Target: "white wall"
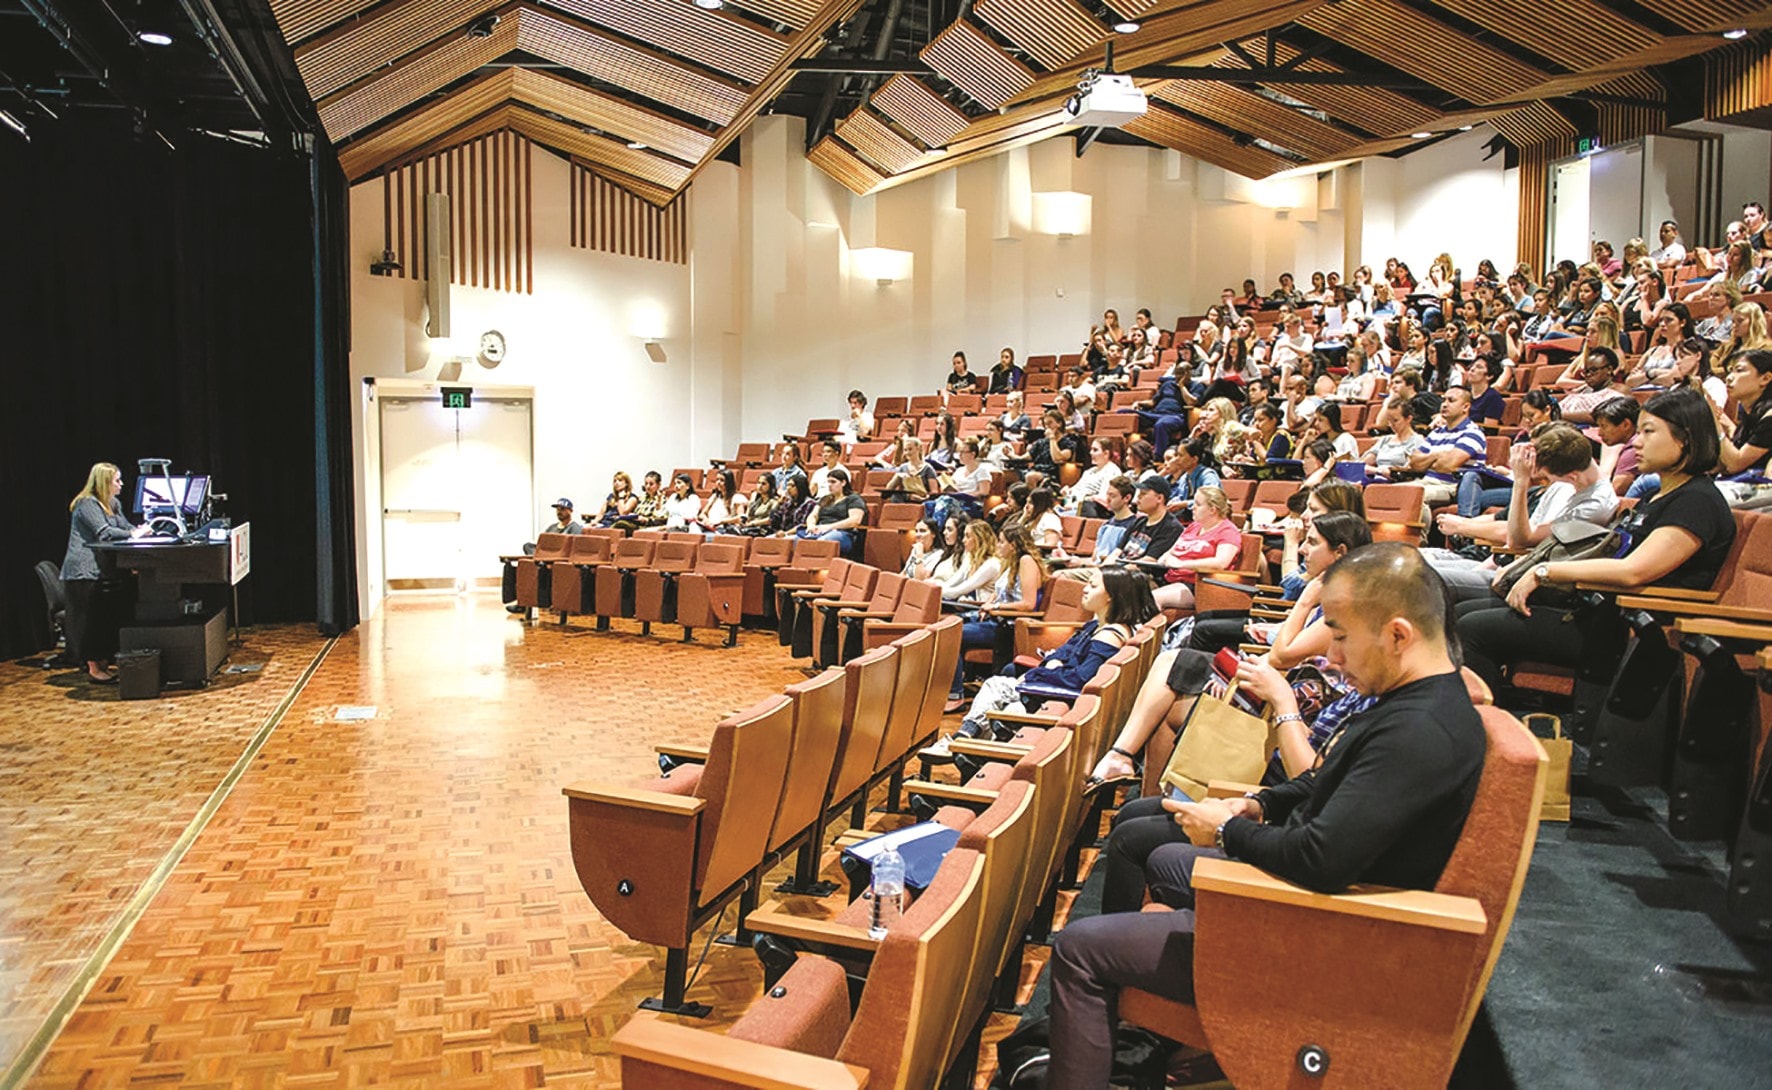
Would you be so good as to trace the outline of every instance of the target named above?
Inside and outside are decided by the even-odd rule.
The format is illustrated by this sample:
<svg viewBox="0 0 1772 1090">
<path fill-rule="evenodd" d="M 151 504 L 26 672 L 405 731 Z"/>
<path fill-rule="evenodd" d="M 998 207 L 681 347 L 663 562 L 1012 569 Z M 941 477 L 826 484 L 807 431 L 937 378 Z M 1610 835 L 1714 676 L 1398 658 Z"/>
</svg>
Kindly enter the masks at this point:
<svg viewBox="0 0 1772 1090">
<path fill-rule="evenodd" d="M 1220 288 L 1252 275 L 1265 290 L 1286 270 L 1306 285 L 1312 269 L 1350 269 L 1400 252 L 1419 270 L 1443 247 L 1470 273 L 1483 255 L 1505 268 L 1512 259 L 1517 188 L 1496 158 L 1482 162 L 1483 129 L 1408 156 L 1254 183 L 1171 151 L 1099 144 L 1077 159 L 1072 141 L 1052 139 L 868 197 L 857 197 L 805 161 L 803 121 L 772 115 L 758 119 L 741 139 L 742 166 L 710 163 L 688 193 L 692 263 L 686 267 L 573 249 L 568 244 L 567 165 L 546 152 L 534 152 L 535 292 L 531 296 L 455 286 L 450 343 L 435 346 L 423 336 L 422 284 L 367 275 L 382 248 L 381 185 L 372 182 L 353 190 L 353 377 L 435 378 L 454 354 L 472 356 L 481 331 L 497 327 L 510 344 L 507 362 L 491 371 L 469 362 L 458 381 L 534 388 L 536 493 L 572 496 L 585 507 L 602 497 L 611 471 L 698 465 L 746 440 L 772 439 L 816 416 L 836 415 L 852 385 L 875 395 L 934 390 L 954 349 L 963 349 L 982 372 L 1005 344 L 1022 354 L 1075 351 L 1109 305 L 1128 323 L 1138 306 L 1149 306 L 1162 326 L 1215 302 Z M 1088 229 L 1067 239 L 1035 230 L 1034 193 L 1088 193 L 1093 207 Z M 853 273 L 850 251 L 868 245 L 911 251 L 911 276 L 884 287 Z M 662 315 L 667 364 L 651 365 L 630 325 L 645 308 Z M 379 561 L 365 540 L 358 553 L 367 615 L 379 601 Z M 379 509 L 359 458 L 359 523 L 366 539 Z M 360 400 L 355 427 L 360 451 L 368 440 Z"/>
</svg>

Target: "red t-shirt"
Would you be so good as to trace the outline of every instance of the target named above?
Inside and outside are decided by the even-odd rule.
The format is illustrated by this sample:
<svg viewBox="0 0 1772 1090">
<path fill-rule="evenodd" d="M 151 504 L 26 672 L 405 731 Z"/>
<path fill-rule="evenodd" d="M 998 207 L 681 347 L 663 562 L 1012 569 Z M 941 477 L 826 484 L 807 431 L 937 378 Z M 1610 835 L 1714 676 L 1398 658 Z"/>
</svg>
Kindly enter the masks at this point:
<svg viewBox="0 0 1772 1090">
<path fill-rule="evenodd" d="M 1229 544 L 1240 549 L 1242 541 L 1241 529 L 1231 519 L 1222 519 L 1210 530 L 1205 530 L 1198 521 L 1189 523 L 1166 558 L 1173 560 L 1198 560 L 1213 557 L 1221 545 Z M 1170 568 L 1165 570 L 1165 582 L 1193 584 L 1198 573 L 1192 570 Z"/>
</svg>

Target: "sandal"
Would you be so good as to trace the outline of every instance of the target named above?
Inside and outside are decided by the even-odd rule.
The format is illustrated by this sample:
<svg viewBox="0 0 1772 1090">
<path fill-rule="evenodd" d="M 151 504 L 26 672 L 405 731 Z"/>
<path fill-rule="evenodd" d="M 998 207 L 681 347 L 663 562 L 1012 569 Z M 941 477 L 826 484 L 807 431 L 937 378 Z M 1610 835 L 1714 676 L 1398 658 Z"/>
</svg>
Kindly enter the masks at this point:
<svg viewBox="0 0 1772 1090">
<path fill-rule="evenodd" d="M 1102 774 L 1102 767 L 1110 758 L 1105 756 L 1095 769 L 1084 781 L 1083 789 L 1086 794 L 1094 794 L 1105 789 L 1113 789 L 1122 784 L 1138 782 L 1142 777 L 1142 770 L 1137 757 L 1117 747 L 1110 747 L 1109 754 L 1121 756 L 1131 767 L 1127 771 Z"/>
</svg>

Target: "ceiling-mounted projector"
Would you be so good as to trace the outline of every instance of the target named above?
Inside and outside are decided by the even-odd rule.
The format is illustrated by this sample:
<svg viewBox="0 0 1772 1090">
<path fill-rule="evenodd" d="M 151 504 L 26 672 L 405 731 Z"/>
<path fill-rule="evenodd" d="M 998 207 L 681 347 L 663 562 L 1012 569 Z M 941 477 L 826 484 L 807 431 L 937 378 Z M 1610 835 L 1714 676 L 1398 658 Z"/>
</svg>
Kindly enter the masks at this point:
<svg viewBox="0 0 1772 1090">
<path fill-rule="evenodd" d="M 1118 127 L 1131 120 L 1143 116 L 1147 111 L 1147 98 L 1128 74 L 1098 73 L 1091 70 L 1078 85 L 1078 92 L 1065 101 L 1065 111 L 1076 124 L 1088 127 Z"/>
</svg>

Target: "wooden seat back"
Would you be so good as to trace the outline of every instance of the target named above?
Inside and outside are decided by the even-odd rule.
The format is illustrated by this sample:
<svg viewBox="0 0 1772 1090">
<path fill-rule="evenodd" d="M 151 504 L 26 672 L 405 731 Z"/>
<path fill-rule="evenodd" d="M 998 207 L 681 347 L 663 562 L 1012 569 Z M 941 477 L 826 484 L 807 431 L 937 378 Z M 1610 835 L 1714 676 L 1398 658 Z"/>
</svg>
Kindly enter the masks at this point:
<svg viewBox="0 0 1772 1090">
<path fill-rule="evenodd" d="M 705 802 L 696 865 L 696 887 L 705 896 L 717 895 L 754 870 L 763 855 L 771 830 L 773 816 L 783 793 L 794 728 L 794 701 L 783 693 L 765 699 L 717 725 L 695 795 Z"/>
<path fill-rule="evenodd" d="M 644 568 L 651 565 L 656 549 L 660 543 L 649 538 L 636 536 L 620 540 L 614 548 L 610 563 L 617 568 L 630 569 Z"/>
<path fill-rule="evenodd" d="M 668 539 L 659 543 L 653 553 L 650 570 L 667 573 L 679 573 L 691 570 L 695 567 L 698 552 L 701 546 L 699 535 L 689 535 L 691 540 L 676 540 Z"/>
<path fill-rule="evenodd" d="M 810 680 L 786 687 L 785 693 L 794 704 L 792 748 L 768 843 L 769 852 L 774 853 L 821 820 L 843 729 L 846 673 L 833 668 Z"/>
<path fill-rule="evenodd" d="M 1376 540 L 1410 541 L 1419 540 L 1421 516 L 1425 492 L 1424 486 L 1417 484 L 1368 484 L 1363 492 L 1366 515 Z"/>
<path fill-rule="evenodd" d="M 1254 500 L 1258 482 L 1246 479 L 1232 478 L 1222 480 L 1220 486 L 1231 506 L 1232 517 L 1246 515 Z"/>
<path fill-rule="evenodd" d="M 1017 915 L 1023 904 L 1024 887 L 1030 885 L 1030 864 L 1034 855 L 1039 792 L 1031 778 L 1005 784 L 992 804 L 963 828 L 956 848 L 978 851 L 985 859 L 980 881 L 980 917 L 966 990 L 968 999 L 952 1029 L 949 1050 L 951 1055 L 977 1020 L 991 994 L 991 987 L 1011 953 L 1020 950 Z"/>
<path fill-rule="evenodd" d="M 892 704 L 881 745 L 876 773 L 895 767 L 901 762 L 916 738 L 925 695 L 930 686 L 936 640 L 932 632 L 925 628 L 899 638 L 890 645 L 898 650 L 899 664 L 893 689 Z M 949 673 L 937 682 L 944 696 L 953 667 L 950 662 Z"/>
<path fill-rule="evenodd" d="M 924 696 L 922 709 L 915 741 L 933 737 L 939 729 L 946 701 L 947 689 L 959 661 L 962 649 L 962 622 L 959 616 L 947 616 L 929 627 L 935 642 L 932 657 L 930 682 Z"/>
<path fill-rule="evenodd" d="M 566 559 L 570 564 L 581 565 L 600 564 L 608 561 L 612 556 L 615 542 L 621 538 L 588 531 L 571 538 Z"/>
<path fill-rule="evenodd" d="M 880 764 L 880 750 L 891 712 L 898 679 L 900 653 L 897 646 L 890 645 L 872 650 L 849 661 L 844 668 L 845 678 L 841 741 L 833 769 L 829 795 L 832 800 L 839 802 L 855 794 L 869 781 Z"/>
<path fill-rule="evenodd" d="M 547 563 L 567 558 L 569 551 L 569 544 L 574 536 L 561 533 L 543 533 L 538 536 L 534 553 L 528 559 L 538 563 Z"/>
<path fill-rule="evenodd" d="M 1034 789 L 1034 813 L 1031 848 L 1012 919 L 1011 934 L 1019 934 L 1045 893 L 1046 882 L 1061 859 L 1070 835 L 1064 819 L 1083 800 L 1080 781 L 1085 772 L 1077 770 L 1078 743 L 1074 728 L 1049 730 L 1016 765 L 1011 781 L 1027 781 Z M 1089 702 L 1082 714 L 1092 716 L 1097 705 L 1093 697 L 1079 698 L 1078 703 Z M 1005 950 L 998 969 L 1006 968 L 1012 948 Z M 1076 717 L 1067 714 L 1066 721 L 1074 722 Z"/>
<path fill-rule="evenodd" d="M 795 539 L 787 538 L 760 537 L 753 540 L 749 561 L 751 566 L 762 567 L 779 567 L 788 565 L 791 561 L 796 543 Z"/>
<path fill-rule="evenodd" d="M 931 623 L 940 616 L 941 602 L 941 586 L 918 580 L 907 580 L 901 591 L 891 618 L 894 623 Z"/>
</svg>

